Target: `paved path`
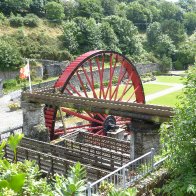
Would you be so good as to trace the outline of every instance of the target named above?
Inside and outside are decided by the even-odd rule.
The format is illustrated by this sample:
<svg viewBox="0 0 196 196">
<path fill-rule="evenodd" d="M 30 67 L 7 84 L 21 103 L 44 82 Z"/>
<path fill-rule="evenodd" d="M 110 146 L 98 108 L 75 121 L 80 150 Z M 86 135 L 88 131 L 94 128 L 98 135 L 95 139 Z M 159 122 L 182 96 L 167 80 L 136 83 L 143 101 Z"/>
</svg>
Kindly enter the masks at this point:
<svg viewBox="0 0 196 196">
<path fill-rule="evenodd" d="M 22 125 L 23 122 L 22 111 L 21 109 L 16 111 L 10 112 L 8 106 L 9 102 L 10 104 L 12 99 L 14 100 L 19 98 L 21 92 L 20 91 L 16 91 L 14 92 L 13 92 L 8 95 L 4 95 L 4 96 L 0 98 L 0 132 L 4 131 L 8 129 L 16 127 Z"/>
<path fill-rule="evenodd" d="M 183 87 L 184 89 L 184 85 L 182 84 L 168 83 L 154 81 L 150 82 L 149 83 L 153 84 L 166 85 L 171 86 L 170 88 L 160 91 L 156 93 L 155 93 L 145 96 L 146 102 L 150 101 L 159 97 L 172 93 L 182 89 Z"/>
</svg>

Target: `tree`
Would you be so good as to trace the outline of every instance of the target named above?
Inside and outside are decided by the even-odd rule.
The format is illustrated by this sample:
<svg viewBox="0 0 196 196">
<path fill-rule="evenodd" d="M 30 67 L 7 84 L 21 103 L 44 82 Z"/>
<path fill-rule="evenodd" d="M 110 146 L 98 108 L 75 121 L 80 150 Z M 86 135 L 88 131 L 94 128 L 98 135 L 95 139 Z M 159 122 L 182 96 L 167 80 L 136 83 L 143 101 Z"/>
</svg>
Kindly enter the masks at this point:
<svg viewBox="0 0 196 196">
<path fill-rule="evenodd" d="M 49 20 L 53 20 L 55 22 L 61 22 L 62 20 L 62 18 L 63 20 L 65 16 L 64 13 L 64 9 L 62 5 L 62 4 L 54 2 L 53 0 L 52 2 L 48 2 L 45 7 L 46 12 L 46 16 Z"/>
<path fill-rule="evenodd" d="M 78 49 L 78 45 L 77 38 L 79 29 L 77 28 L 77 24 L 73 21 L 69 21 L 71 22 L 66 22 L 64 26 L 63 27 L 63 44 L 66 48 L 67 49 L 71 52 L 74 53 L 76 53 Z"/>
<path fill-rule="evenodd" d="M 25 12 L 29 9 L 30 5 L 32 2 L 32 0 L 1 0 L 0 5 L 0 9 L 6 14 L 10 14 L 11 12 L 14 13 L 21 13 Z"/>
<path fill-rule="evenodd" d="M 196 33 L 192 35 L 187 41 L 180 44 L 178 50 L 176 52 L 175 57 L 174 68 L 178 70 L 187 69 L 189 65 L 193 65 L 195 61 L 195 57 L 196 45 Z"/>
<path fill-rule="evenodd" d="M 188 34 L 191 35 L 196 29 L 196 13 L 192 12 L 187 12 L 189 13 L 185 13 L 184 16 L 184 24 Z"/>
<path fill-rule="evenodd" d="M 119 41 L 111 26 L 108 22 L 102 22 L 99 28 L 100 28 L 101 36 L 104 46 L 103 47 L 108 50 L 112 50 L 116 51 L 120 50 L 118 49 L 118 45 Z"/>
<path fill-rule="evenodd" d="M 66 1 L 64 4 L 64 11 L 65 17 L 66 19 L 70 19 L 70 20 L 76 16 L 77 16 L 77 10 L 76 12 L 77 8 L 77 4 L 75 0 L 68 0 L 70 1 Z"/>
<path fill-rule="evenodd" d="M 195 195 L 196 187 L 195 188 L 196 176 L 195 177 L 196 169 L 196 158 L 195 154 L 196 140 L 196 114 L 195 110 L 196 106 L 196 98 L 195 100 L 196 94 L 196 66 L 193 66 L 189 71 L 186 78 L 184 94 L 183 96 L 179 97 L 180 102 L 175 110 L 175 114 L 170 123 L 162 127 L 161 133 L 162 143 L 165 151 L 170 157 L 168 160 L 168 165 L 172 173 L 173 179 L 168 182 L 163 188 L 165 193 L 164 195 Z"/>
<path fill-rule="evenodd" d="M 156 55 L 157 54 L 159 57 L 163 57 L 165 54 L 167 57 L 171 57 L 172 53 L 173 55 L 175 50 L 175 44 L 174 46 L 173 42 L 169 36 L 165 34 L 160 34 L 162 35 L 158 36 L 154 51 Z"/>
<path fill-rule="evenodd" d="M 183 13 L 180 7 L 175 4 L 171 2 L 166 1 L 162 1 L 159 5 L 159 8 L 161 12 L 160 13 L 162 20 L 169 19 L 167 20 L 172 19 L 174 19 L 178 21 L 181 21 L 182 19 Z"/>
<path fill-rule="evenodd" d="M 181 42 L 185 41 L 186 36 L 185 32 L 184 25 L 178 21 L 177 21 L 173 19 L 169 20 L 164 20 L 161 24 L 162 32 L 165 34 L 169 35 L 172 40 L 173 40 L 174 44 L 179 44 Z"/>
<path fill-rule="evenodd" d="M 102 18 L 103 13 L 103 9 L 101 5 L 101 1 L 97 0 L 76 0 L 77 4 L 76 10 L 77 9 L 78 11 L 77 16 L 79 16 L 89 18 L 91 17 L 97 20 L 100 20 L 101 16 Z"/>
<path fill-rule="evenodd" d="M 155 49 L 154 48 L 157 42 L 158 38 L 162 33 L 161 28 L 161 24 L 159 22 L 155 22 L 151 24 L 150 24 L 147 29 L 146 36 L 147 34 L 147 41 L 148 45 L 151 49 Z"/>
<path fill-rule="evenodd" d="M 116 7 L 116 15 L 120 17 L 126 18 L 127 6 L 127 4 L 123 2 L 119 3 Z"/>
<path fill-rule="evenodd" d="M 118 1 L 116 0 L 101 0 L 102 7 L 103 9 L 103 13 L 105 16 L 114 15 L 115 15 L 116 11 L 116 6 L 118 3 Z"/>
<path fill-rule="evenodd" d="M 79 53 L 83 53 L 88 51 L 91 50 L 97 49 L 101 49 L 103 45 L 101 38 L 101 33 L 99 28 L 97 24 L 96 23 L 95 19 L 92 18 L 88 19 L 87 19 L 83 17 L 78 17 L 74 19 L 74 20 L 78 28 L 77 40 L 79 47 Z"/>
<path fill-rule="evenodd" d="M 141 54 L 142 50 L 143 50 L 142 46 L 141 41 L 138 35 L 138 31 L 136 26 L 134 26 L 132 22 L 126 19 L 118 17 L 119 16 L 110 16 L 105 18 L 105 22 L 106 20 L 112 27 L 119 40 L 119 44 L 118 46 L 119 48 L 123 53 L 133 55 L 131 54 L 137 55 Z"/>
<path fill-rule="evenodd" d="M 45 9 L 44 8 L 46 4 L 47 0 L 32 0 L 32 3 L 30 5 L 30 11 L 39 16 L 44 16 L 45 14 Z"/>
<path fill-rule="evenodd" d="M 194 0 L 179 0 L 179 3 L 178 3 L 185 11 L 192 12 L 196 12 L 196 1 Z"/>
<path fill-rule="evenodd" d="M 152 14 L 150 10 L 146 8 L 141 4 L 140 4 L 137 2 L 132 2 L 134 3 L 130 3 L 128 6 L 126 16 L 127 14 L 127 19 L 133 22 L 138 28 L 142 30 L 146 29 L 147 23 L 150 23 L 152 20 Z"/>
<path fill-rule="evenodd" d="M 3 41 L 1 38 L 0 40 L 0 70 L 4 71 L 9 70 L 16 70 L 22 63 L 22 59 L 20 54 L 19 51 L 14 43 L 10 44 L 9 42 Z"/>
</svg>

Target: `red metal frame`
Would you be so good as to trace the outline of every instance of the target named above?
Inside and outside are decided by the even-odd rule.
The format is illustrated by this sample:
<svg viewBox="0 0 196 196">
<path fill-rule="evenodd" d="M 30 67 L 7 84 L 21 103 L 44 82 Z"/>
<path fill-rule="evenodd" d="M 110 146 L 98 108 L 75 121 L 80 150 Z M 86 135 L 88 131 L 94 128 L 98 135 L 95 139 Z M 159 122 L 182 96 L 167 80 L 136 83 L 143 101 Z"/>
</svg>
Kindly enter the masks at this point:
<svg viewBox="0 0 196 196">
<path fill-rule="evenodd" d="M 117 52 L 111 51 L 96 50 L 85 53 L 78 57 L 72 62 L 71 62 L 59 77 L 54 86 L 54 89 L 58 88 L 61 93 L 67 93 L 70 95 L 85 97 L 92 97 L 98 99 L 105 99 L 121 101 L 133 101 L 139 103 L 145 103 L 145 98 L 142 83 L 136 69 L 129 59 L 128 59 L 123 55 Z M 69 131 L 79 128 L 84 128 L 89 131 L 96 134 L 104 135 L 103 127 L 104 121 L 107 116 L 106 114 L 95 114 L 86 112 L 81 113 L 73 111 L 67 108 L 62 108 L 62 112 L 63 111 L 67 113 L 78 117 L 89 122 L 85 125 L 76 126 L 66 129 Z M 60 135 L 65 132 L 60 129 L 55 129 L 56 114 L 58 108 L 51 108 L 47 105 L 45 108 L 45 116 L 46 126 L 49 129 L 50 133 L 51 140 L 55 138 L 57 134 Z M 107 60 L 109 64 L 109 80 L 107 86 L 104 87 L 104 71 L 107 69 L 105 64 Z M 118 75 L 117 84 L 113 85 L 112 79 L 114 76 L 117 66 L 120 66 L 120 71 Z M 95 89 L 95 83 L 94 67 L 97 69 L 99 89 Z M 128 123 L 128 119 L 123 120 L 119 117 L 116 117 L 116 121 L 117 125 L 124 124 Z M 121 84 L 125 79 L 126 81 L 121 94 L 119 90 Z M 80 90 L 73 82 L 73 78 L 77 81 L 80 86 Z M 134 89 L 132 95 L 128 95 L 128 91 L 132 88 Z M 135 100 L 132 100 L 132 98 L 135 94 Z M 127 99 L 123 99 L 126 95 Z M 112 87 L 116 87 L 113 89 Z M 90 90 L 91 92 L 87 91 Z"/>
</svg>

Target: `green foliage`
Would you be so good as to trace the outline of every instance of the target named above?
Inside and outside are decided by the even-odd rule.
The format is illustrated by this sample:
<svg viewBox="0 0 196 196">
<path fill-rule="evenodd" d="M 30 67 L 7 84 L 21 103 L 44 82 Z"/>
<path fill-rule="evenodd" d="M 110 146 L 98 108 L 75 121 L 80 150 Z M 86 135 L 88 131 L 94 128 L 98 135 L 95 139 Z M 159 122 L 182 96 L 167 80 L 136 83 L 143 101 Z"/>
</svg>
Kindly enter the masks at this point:
<svg viewBox="0 0 196 196">
<path fill-rule="evenodd" d="M 15 47 L 14 43 L 11 44 L 7 42 L 0 39 L 0 69 L 1 71 L 12 70 L 16 70 L 22 62 L 21 56 L 18 50 L 19 49 Z"/>
<path fill-rule="evenodd" d="M 171 58 L 166 56 L 167 55 L 163 55 L 161 59 L 160 65 L 161 63 L 160 69 L 161 67 L 161 72 L 167 72 L 171 70 L 172 68 L 172 59 Z"/>
<path fill-rule="evenodd" d="M 161 134 L 162 139 L 162 143 L 164 147 L 165 153 L 167 153 L 172 157 L 168 160 L 168 164 L 173 174 L 173 179 L 165 186 L 163 188 L 167 194 L 172 195 L 194 195 L 196 190 L 196 158 L 195 154 L 196 138 L 196 115 L 195 111 L 196 105 L 196 87 L 195 89 L 196 83 L 196 65 L 189 70 L 189 71 L 185 85 L 186 85 L 184 92 L 184 96 L 179 98 L 180 102 L 175 112 L 175 114 L 171 122 L 162 127 Z"/>
<path fill-rule="evenodd" d="M 111 26 L 108 22 L 102 22 L 99 28 L 100 28 L 101 36 L 101 40 L 102 38 L 103 44 L 106 46 L 103 46 L 104 49 L 117 51 L 119 50 L 117 46 L 118 46 L 119 42 L 119 41 Z"/>
<path fill-rule="evenodd" d="M 86 172 L 83 166 L 78 162 L 72 167 L 70 167 L 70 171 L 67 179 L 65 179 L 57 175 L 55 177 L 55 189 L 54 193 L 55 195 L 64 196 L 64 195 L 69 196 L 76 195 L 81 196 L 83 195 L 86 188 L 85 186 L 85 182 L 84 178 L 86 177 Z"/>
<path fill-rule="evenodd" d="M 165 54 L 168 58 L 169 57 L 173 54 L 174 54 L 175 50 L 175 44 L 174 46 L 173 42 L 169 36 L 165 34 L 160 34 L 162 35 L 158 36 L 154 51 L 155 53 L 156 54 L 161 57 L 163 57 Z"/>
<path fill-rule="evenodd" d="M 118 1 L 116 0 L 101 0 L 103 10 L 103 14 L 106 16 L 115 15 L 116 11 L 116 6 L 118 5 Z"/>
<path fill-rule="evenodd" d="M 4 24 L 3 25 L 7 23 L 7 19 L 4 15 L 4 14 L 0 12 L 0 24 Z"/>
<path fill-rule="evenodd" d="M 23 26 L 23 21 L 24 21 L 23 17 L 22 17 L 19 15 L 16 16 L 12 14 L 9 20 L 10 24 L 10 26 L 15 27 L 19 27 Z"/>
<path fill-rule="evenodd" d="M 63 20 L 65 16 L 64 12 L 64 8 L 63 8 L 62 4 L 58 3 L 54 1 L 50 2 L 48 2 L 45 7 L 46 12 L 46 16 L 48 19 L 54 21 L 52 22 L 57 22 L 57 23 L 62 21 Z"/>
<path fill-rule="evenodd" d="M 4 154 L 3 150 L 7 143 L 4 139 L 0 144 L 0 161 L 2 159 L 5 153 Z"/>
<path fill-rule="evenodd" d="M 196 46 L 193 42 L 192 44 L 191 41 L 189 41 L 185 42 L 186 43 L 180 45 L 177 52 L 176 51 L 175 57 L 176 61 L 174 63 L 174 68 L 178 70 L 187 69 L 189 65 L 193 65 L 195 61 L 195 52 Z"/>
<path fill-rule="evenodd" d="M 186 36 L 185 32 L 184 25 L 178 21 L 174 20 L 175 19 L 171 19 L 169 20 L 164 20 L 161 24 L 162 32 L 165 34 L 169 35 L 172 40 L 175 44 L 177 44 L 181 42 L 185 41 Z"/>
<path fill-rule="evenodd" d="M 78 31 L 79 30 L 76 23 L 73 21 L 69 21 L 71 22 L 66 22 L 64 26 L 63 27 L 63 43 L 66 48 L 67 49 L 71 52 L 75 53 L 78 49 L 79 46 L 78 43 L 77 39 Z"/>
<path fill-rule="evenodd" d="M 184 24 L 188 34 L 190 35 L 191 34 L 196 30 L 196 13 L 192 12 L 187 12 L 189 13 L 185 13 L 184 16 Z"/>
<path fill-rule="evenodd" d="M 180 7 L 174 3 L 173 2 L 163 1 L 162 1 L 159 6 L 161 12 L 160 13 L 162 20 L 169 19 L 167 20 L 171 19 L 180 20 L 178 21 L 182 20 L 182 17 L 183 13 Z"/>
<path fill-rule="evenodd" d="M 24 136 L 23 134 L 14 134 L 16 135 L 11 135 L 8 140 L 8 144 L 11 150 L 13 150 L 14 154 L 14 160 L 16 163 L 17 159 L 16 161 L 17 148 L 21 140 Z"/>
<path fill-rule="evenodd" d="M 30 5 L 30 11 L 35 14 L 39 16 L 44 16 L 45 12 L 45 11 L 44 7 L 47 1 L 45 0 L 32 0 L 32 3 Z"/>
<path fill-rule="evenodd" d="M 24 25 L 30 27 L 38 27 L 39 25 L 39 17 L 35 16 L 37 15 L 31 14 L 27 14 L 24 19 Z"/>
<path fill-rule="evenodd" d="M 1 8 L 5 8 L 3 10 L 6 14 L 10 14 L 11 12 L 16 13 L 22 13 L 27 11 L 30 6 L 30 5 L 32 1 L 33 0 L 1 0 L 1 3 L 2 5 L 0 5 L 1 6 L 3 7 Z"/>
<path fill-rule="evenodd" d="M 11 79 L 9 80 L 5 80 L 3 84 L 3 88 L 5 89 L 10 88 L 17 85 L 17 81 L 15 79 Z"/>
<path fill-rule="evenodd" d="M 142 30 L 146 29 L 146 23 L 150 23 L 152 20 L 152 15 L 151 11 L 141 4 L 137 2 L 131 2 L 128 7 L 127 10 L 126 16 L 127 14 L 127 19 L 128 19 L 134 23 L 140 30 Z"/>
<path fill-rule="evenodd" d="M 101 6 L 101 1 L 93 0 L 76 0 L 77 4 L 76 10 L 80 10 L 78 14 L 77 12 L 77 16 L 85 17 L 87 18 L 91 18 L 91 17 L 95 19 L 96 20 L 100 20 L 100 19 L 103 15 L 103 8 Z"/>
<path fill-rule="evenodd" d="M 137 27 L 134 26 L 132 22 L 126 19 L 118 17 L 119 16 L 110 16 L 103 19 L 111 25 L 119 41 L 119 43 L 118 47 L 123 53 L 132 55 L 134 54 L 138 55 L 141 54 L 143 48 L 142 47 L 141 40 L 138 35 L 138 32 Z"/>
<path fill-rule="evenodd" d="M 159 22 L 155 22 L 151 24 L 150 24 L 147 29 L 147 34 L 146 32 L 148 45 L 151 49 L 155 49 L 154 48 L 157 42 L 158 38 L 162 32 L 161 29 L 161 24 Z"/>
<path fill-rule="evenodd" d="M 114 189 L 114 185 L 110 183 L 106 182 L 102 182 L 100 186 L 99 187 L 99 193 L 100 195 L 109 196 L 136 196 L 138 191 L 137 190 L 136 188 L 129 188 L 125 190 L 119 189 L 121 190 L 116 190 Z"/>
<path fill-rule="evenodd" d="M 76 38 L 78 42 L 79 46 L 79 52 L 82 53 L 86 52 L 90 50 L 99 49 L 101 49 L 103 44 L 101 40 L 101 33 L 99 27 L 96 22 L 95 19 L 91 18 L 90 19 L 86 19 L 83 17 L 77 17 L 79 18 L 75 18 L 74 20 L 78 28 L 78 32 Z"/>
</svg>

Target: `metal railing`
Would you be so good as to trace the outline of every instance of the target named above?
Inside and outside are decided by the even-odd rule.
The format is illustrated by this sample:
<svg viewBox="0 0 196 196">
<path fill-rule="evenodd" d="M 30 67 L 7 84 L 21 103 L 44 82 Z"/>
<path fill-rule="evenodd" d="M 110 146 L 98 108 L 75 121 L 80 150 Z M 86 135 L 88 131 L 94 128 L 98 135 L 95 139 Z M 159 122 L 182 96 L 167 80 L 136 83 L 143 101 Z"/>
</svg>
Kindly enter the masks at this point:
<svg viewBox="0 0 196 196">
<path fill-rule="evenodd" d="M 22 133 L 23 131 L 23 126 L 21 125 L 16 127 L 15 127 L 11 129 L 9 129 L 0 133 L 0 142 L 3 140 L 8 139 L 8 138 L 11 134 Z"/>
<path fill-rule="evenodd" d="M 139 180 L 147 174 L 153 171 L 155 167 L 157 167 L 168 157 L 165 157 L 156 163 L 154 163 L 154 148 L 152 148 L 151 151 L 136 159 L 126 164 L 107 175 L 93 183 L 88 182 L 86 190 L 86 195 L 90 196 L 95 195 L 100 195 L 99 190 L 100 192 L 100 186 L 104 184 L 106 184 L 106 186 L 110 184 L 117 190 L 121 189 L 125 189 L 129 187 L 135 182 Z"/>
</svg>

